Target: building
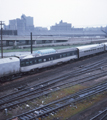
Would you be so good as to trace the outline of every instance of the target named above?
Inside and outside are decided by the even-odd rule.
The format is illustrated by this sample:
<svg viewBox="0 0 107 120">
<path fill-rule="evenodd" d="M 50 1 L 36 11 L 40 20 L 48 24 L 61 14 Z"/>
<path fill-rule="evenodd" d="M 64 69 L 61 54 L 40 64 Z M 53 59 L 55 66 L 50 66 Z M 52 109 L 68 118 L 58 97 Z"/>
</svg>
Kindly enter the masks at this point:
<svg viewBox="0 0 107 120">
<path fill-rule="evenodd" d="M 17 30 L 4 30 L 3 28 L 2 33 L 2 35 L 17 35 Z M 1 34 L 1 29 L 0 31 L 0 36 Z"/>
<path fill-rule="evenodd" d="M 29 16 L 27 17 L 23 14 L 21 17 L 21 21 L 22 19 L 25 27 L 25 30 L 29 31 L 30 30 L 34 30 L 33 19 L 34 18 Z"/>
<path fill-rule="evenodd" d="M 73 25 L 65 22 L 64 22 L 61 20 L 58 25 L 57 23 L 55 26 L 51 26 L 50 30 L 53 31 L 70 31 L 72 26 Z"/>
<path fill-rule="evenodd" d="M 9 29 L 12 30 L 17 30 L 17 23 L 15 19 L 13 20 L 9 20 Z"/>
<path fill-rule="evenodd" d="M 19 18 L 11 20 L 9 20 L 9 25 L 8 26 L 4 26 L 4 29 L 9 30 L 17 30 L 19 36 L 22 32 L 23 34 L 27 31 L 31 31 L 30 32 L 34 30 L 33 19 L 33 17 L 27 16 L 24 15 L 24 13 L 21 17 L 21 19 Z"/>
</svg>

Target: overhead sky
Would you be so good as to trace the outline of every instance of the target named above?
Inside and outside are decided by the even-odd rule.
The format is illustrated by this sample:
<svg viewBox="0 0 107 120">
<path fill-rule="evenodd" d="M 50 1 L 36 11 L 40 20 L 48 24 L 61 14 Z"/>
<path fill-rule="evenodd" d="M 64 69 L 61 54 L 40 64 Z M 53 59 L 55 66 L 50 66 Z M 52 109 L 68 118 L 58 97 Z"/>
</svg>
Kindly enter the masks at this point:
<svg viewBox="0 0 107 120">
<path fill-rule="evenodd" d="M 10 20 L 18 18 L 21 18 L 21 15 L 24 14 L 27 16 L 30 16 L 34 18 L 34 26 L 36 27 L 40 26 L 49 28 L 49 27 L 58 23 L 62 20 L 63 20 L 63 22 L 71 23 L 73 27 L 90 27 L 95 26 L 93 27 L 102 26 L 106 26 L 107 24 L 107 0 L 0 0 L 0 21 L 4 21 L 6 25 L 8 25 Z"/>
</svg>

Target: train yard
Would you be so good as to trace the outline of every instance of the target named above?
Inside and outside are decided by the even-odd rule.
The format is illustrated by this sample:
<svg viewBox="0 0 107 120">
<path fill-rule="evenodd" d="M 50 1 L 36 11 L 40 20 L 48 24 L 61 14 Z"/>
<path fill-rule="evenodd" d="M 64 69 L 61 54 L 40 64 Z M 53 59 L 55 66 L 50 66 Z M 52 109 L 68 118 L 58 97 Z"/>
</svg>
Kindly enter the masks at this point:
<svg viewBox="0 0 107 120">
<path fill-rule="evenodd" d="M 107 53 L 103 53 L 103 55 L 99 55 L 91 58 L 87 58 L 84 60 L 79 61 L 70 63 L 45 71 L 42 72 L 34 75 L 29 75 L 28 78 L 27 77 L 14 81 L 10 83 L 6 83 L 2 85 L 1 84 L 1 89 L 7 86 L 13 87 L 8 93 L 7 91 L 9 90 L 5 89 L 0 94 L 1 94 L 0 101 L 0 117 L 4 119 L 1 120 L 15 120 L 13 119 L 20 120 L 26 120 L 41 119 L 45 119 L 49 116 L 54 116 L 54 114 L 58 114 L 58 110 L 70 105 L 72 106 L 73 105 L 77 103 L 102 93 L 106 95 L 107 87 L 107 81 L 106 83 L 107 75 L 106 77 L 107 69 L 107 61 L 106 57 Z M 71 91 L 65 95 L 60 97 L 54 98 L 51 101 L 45 102 L 45 97 L 48 98 L 48 96 L 52 96 L 50 95 L 59 91 L 68 89 L 73 87 L 74 86 L 78 86 L 78 83 L 81 87 L 81 85 L 83 86 L 73 93 L 72 91 Z M 23 86 L 21 90 L 17 89 L 13 93 L 13 88 L 19 88 L 18 84 L 16 83 L 21 83 L 19 84 L 24 85 L 25 82 L 27 82 L 28 86 L 24 87 Z M 21 111 L 20 112 L 19 108 L 23 108 L 24 105 L 26 105 L 26 110 L 21 109 Z M 17 110 L 17 114 L 13 114 L 12 111 L 16 110 L 15 111 Z M 30 106 L 31 102 L 34 106 Z M 40 100 L 41 101 L 40 103 L 36 102 Z M 36 101 L 34 105 L 32 102 Z M 87 83 L 86 84 L 86 85 L 83 84 Z M 11 115 L 8 114 L 11 113 Z M 54 118 L 55 117 L 51 118 L 54 119 Z"/>
<path fill-rule="evenodd" d="M 95 95 L 99 93 L 107 90 L 107 82 L 87 89 L 81 90 L 81 91 L 76 93 L 69 96 L 67 96 L 63 98 L 50 103 L 36 109 L 31 110 L 33 111 L 28 111 L 28 112 L 15 117 L 14 118 L 18 117 L 20 120 L 29 119 L 29 120 L 34 119 L 40 117 L 44 117 L 48 115 L 49 113 L 53 113 L 54 114 L 57 110 L 62 108 L 68 105 L 82 100 L 87 98 L 88 97 Z M 11 117 L 10 120 L 12 119 Z"/>
</svg>

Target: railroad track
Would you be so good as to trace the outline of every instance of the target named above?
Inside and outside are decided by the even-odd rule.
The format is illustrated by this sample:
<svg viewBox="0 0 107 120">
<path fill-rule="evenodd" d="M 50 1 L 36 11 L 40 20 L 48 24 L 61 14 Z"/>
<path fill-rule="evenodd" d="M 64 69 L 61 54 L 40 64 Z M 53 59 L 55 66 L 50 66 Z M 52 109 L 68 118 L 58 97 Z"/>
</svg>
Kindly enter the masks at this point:
<svg viewBox="0 0 107 120">
<path fill-rule="evenodd" d="M 88 81 L 96 79 L 100 77 L 102 77 L 106 75 L 107 71 L 103 72 L 105 73 L 97 74 L 92 76 L 88 76 L 83 78 L 74 80 L 69 82 L 68 81 L 59 85 L 54 85 L 56 86 L 51 87 L 51 91 L 50 89 L 50 85 L 49 87 L 47 86 L 48 87 L 44 86 L 46 87 L 41 89 L 35 90 L 28 91 L 30 92 L 26 94 L 23 94 L 23 96 L 20 96 L 10 99 L 7 100 L 6 98 L 4 102 L 3 99 L 0 103 L 0 110 L 4 110 L 5 108 L 8 109 L 13 107 L 14 109 L 14 106 L 24 103 L 27 101 L 29 101 L 42 96 L 45 95 L 50 94 L 48 93 L 54 92 L 62 88 L 60 87 L 63 86 L 67 84 L 70 86 L 71 86 L 82 83 Z M 67 85 L 66 87 L 68 87 Z M 63 88 L 65 88 L 64 86 Z"/>
<path fill-rule="evenodd" d="M 62 77 L 55 79 L 49 80 L 43 83 L 39 84 L 36 85 L 29 88 L 27 88 L 23 90 L 16 92 L 13 93 L 6 96 L 1 97 L 0 100 L 0 110 L 4 110 L 5 108 L 9 108 L 8 109 L 13 107 L 19 104 L 24 103 L 27 101 L 34 99 L 39 97 L 50 93 L 56 91 L 60 89 L 58 88 L 67 84 L 74 85 L 85 82 L 91 80 L 96 79 L 100 77 L 102 77 L 106 75 L 107 71 L 104 72 L 100 74 L 98 74 L 91 76 L 86 77 L 79 79 L 74 80 L 69 82 L 68 81 L 60 84 L 61 85 L 57 85 L 58 82 L 61 82 L 72 77 L 76 75 L 76 76 L 81 74 L 82 73 L 86 73 L 88 70 L 88 72 L 93 70 L 95 69 L 99 69 L 101 67 L 95 68 L 93 69 L 91 66 L 92 69 L 88 69 L 88 67 L 86 71 L 86 67 L 83 71 L 83 68 L 80 72 L 79 70 L 79 73 L 73 74 L 75 73 L 71 74 L 71 73 L 67 75 L 65 75 Z M 50 87 L 51 89 L 53 91 L 50 91 Z"/>
<path fill-rule="evenodd" d="M 88 97 L 90 97 L 105 91 L 107 91 L 107 82 L 103 83 L 102 83 L 93 87 L 88 88 L 80 91 L 76 93 L 65 97 L 58 100 L 54 101 L 50 103 L 34 109 L 20 115 L 12 117 L 13 118 L 6 119 L 9 120 L 13 120 L 14 118 L 18 118 L 18 120 L 33 120 L 37 118 L 42 118 L 48 116 L 50 114 L 55 114 L 53 113 L 57 112 L 57 110 L 69 105 L 80 101 L 86 99 Z"/>
<path fill-rule="evenodd" d="M 107 120 L 107 107 L 106 109 L 102 111 L 98 114 L 89 120 Z"/>
</svg>

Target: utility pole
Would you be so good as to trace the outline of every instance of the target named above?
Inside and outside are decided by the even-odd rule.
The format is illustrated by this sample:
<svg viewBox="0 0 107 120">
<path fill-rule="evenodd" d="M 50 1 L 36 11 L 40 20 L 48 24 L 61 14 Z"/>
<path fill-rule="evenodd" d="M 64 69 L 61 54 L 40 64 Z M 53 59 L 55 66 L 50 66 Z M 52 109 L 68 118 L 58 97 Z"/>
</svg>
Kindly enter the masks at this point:
<svg viewBox="0 0 107 120">
<path fill-rule="evenodd" d="M 31 55 L 32 53 L 32 31 L 31 33 Z"/>
<path fill-rule="evenodd" d="M 3 24 L 4 21 L 0 21 L 1 29 L 1 58 L 3 58 L 3 49 L 2 36 L 2 25 L 4 25 L 4 22 Z"/>
</svg>

